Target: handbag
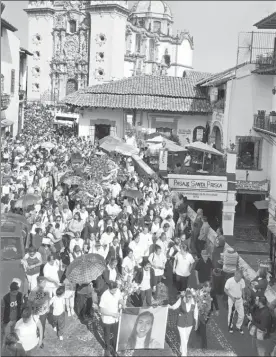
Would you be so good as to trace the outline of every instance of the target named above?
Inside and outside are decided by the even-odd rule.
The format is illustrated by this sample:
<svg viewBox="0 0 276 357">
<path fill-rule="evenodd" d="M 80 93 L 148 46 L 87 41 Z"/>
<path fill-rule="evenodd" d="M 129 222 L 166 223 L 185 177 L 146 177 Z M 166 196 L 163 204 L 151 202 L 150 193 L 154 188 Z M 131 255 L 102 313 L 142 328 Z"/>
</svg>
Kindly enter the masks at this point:
<svg viewBox="0 0 276 357">
<path fill-rule="evenodd" d="M 256 336 L 256 331 L 257 329 L 255 325 L 251 322 L 250 322 L 248 326 L 249 334 L 254 337 Z"/>
<path fill-rule="evenodd" d="M 261 329 L 256 328 L 256 339 L 259 340 L 264 340 L 266 338 L 267 332 L 265 331 L 259 330 Z"/>
</svg>

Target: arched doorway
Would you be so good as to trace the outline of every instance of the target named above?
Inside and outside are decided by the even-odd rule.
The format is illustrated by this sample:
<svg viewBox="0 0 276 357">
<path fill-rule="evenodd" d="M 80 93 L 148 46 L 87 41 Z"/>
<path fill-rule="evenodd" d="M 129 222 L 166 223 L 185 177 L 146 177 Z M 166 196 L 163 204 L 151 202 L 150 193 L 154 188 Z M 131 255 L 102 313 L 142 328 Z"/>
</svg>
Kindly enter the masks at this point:
<svg viewBox="0 0 276 357">
<path fill-rule="evenodd" d="M 70 79 L 67 81 L 66 88 L 66 95 L 70 95 L 69 94 L 74 92 L 77 91 L 78 87 L 77 81 L 74 79 Z"/>
<path fill-rule="evenodd" d="M 214 126 L 213 129 L 213 135 L 212 135 L 214 139 L 215 143 L 215 145 L 216 149 L 221 150 L 222 148 L 222 137 L 220 128 L 218 126 Z"/>
</svg>

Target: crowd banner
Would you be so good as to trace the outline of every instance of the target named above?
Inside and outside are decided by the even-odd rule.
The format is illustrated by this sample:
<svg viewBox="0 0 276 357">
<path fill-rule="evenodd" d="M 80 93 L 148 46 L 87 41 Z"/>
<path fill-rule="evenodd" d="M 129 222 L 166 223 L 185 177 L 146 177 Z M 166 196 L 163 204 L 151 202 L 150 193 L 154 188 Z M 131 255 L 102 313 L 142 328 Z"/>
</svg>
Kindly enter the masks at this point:
<svg viewBox="0 0 276 357">
<path fill-rule="evenodd" d="M 243 271 L 244 277 L 247 281 L 251 281 L 252 280 L 256 277 L 257 273 L 239 256 L 239 266 L 242 271 Z M 275 299 L 276 301 L 276 293 L 269 285 L 266 290 L 265 295 L 269 303 L 272 303 Z M 217 235 L 215 231 L 211 228 L 208 235 L 209 245 L 211 246 L 211 250 L 213 250 L 215 240 Z M 196 216 L 196 212 L 190 207 L 188 207 L 188 209 L 187 213 L 192 222 L 195 220 Z M 230 248 L 230 247 L 226 242 L 226 248 Z"/>
<path fill-rule="evenodd" d="M 148 349 L 164 349 L 166 330 L 168 311 L 168 306 L 158 306 L 156 307 L 144 308 L 136 307 L 123 309 L 120 317 L 116 350 L 117 351 Z"/>
</svg>

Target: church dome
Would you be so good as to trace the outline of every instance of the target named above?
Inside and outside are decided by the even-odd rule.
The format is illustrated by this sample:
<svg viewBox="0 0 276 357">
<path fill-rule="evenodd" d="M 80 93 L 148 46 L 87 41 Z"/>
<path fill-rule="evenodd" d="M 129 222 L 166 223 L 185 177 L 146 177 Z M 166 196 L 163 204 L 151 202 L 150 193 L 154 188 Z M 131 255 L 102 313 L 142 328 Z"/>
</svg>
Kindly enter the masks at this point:
<svg viewBox="0 0 276 357">
<path fill-rule="evenodd" d="M 138 1 L 134 6 L 132 10 L 132 14 L 140 15 L 139 17 L 143 17 L 141 15 L 143 15 L 149 12 L 153 14 L 153 17 L 164 17 L 164 15 L 168 16 L 172 19 L 172 14 L 170 9 L 166 2 L 161 0 L 147 1 L 141 0 L 143 1 Z"/>
</svg>

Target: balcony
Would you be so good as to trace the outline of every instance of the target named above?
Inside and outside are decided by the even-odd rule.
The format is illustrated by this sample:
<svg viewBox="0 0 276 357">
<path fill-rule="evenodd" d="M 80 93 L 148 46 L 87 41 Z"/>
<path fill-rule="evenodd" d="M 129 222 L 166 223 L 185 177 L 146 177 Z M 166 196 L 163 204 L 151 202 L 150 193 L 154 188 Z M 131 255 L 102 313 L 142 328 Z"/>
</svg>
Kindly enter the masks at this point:
<svg viewBox="0 0 276 357">
<path fill-rule="evenodd" d="M 271 115 L 265 115 L 265 113 L 264 111 L 260 111 L 260 113 L 255 115 L 254 116 L 254 121 L 253 128 L 255 131 L 259 131 L 273 136 L 276 136 L 276 114 L 275 112 L 275 116 Z"/>
<path fill-rule="evenodd" d="M 1 96 L 1 111 L 2 111 L 6 110 L 9 106 L 10 102 L 10 95 L 8 94 L 2 93 Z"/>
</svg>

